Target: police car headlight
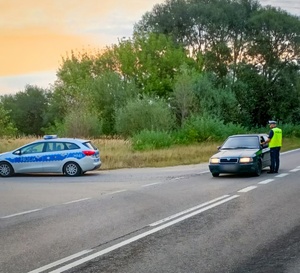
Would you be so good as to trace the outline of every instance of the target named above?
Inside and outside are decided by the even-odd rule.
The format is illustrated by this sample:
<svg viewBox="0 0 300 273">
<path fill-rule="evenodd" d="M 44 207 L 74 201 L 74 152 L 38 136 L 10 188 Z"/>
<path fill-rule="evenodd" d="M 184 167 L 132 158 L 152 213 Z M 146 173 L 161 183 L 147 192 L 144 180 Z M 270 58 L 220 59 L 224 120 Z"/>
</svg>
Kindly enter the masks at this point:
<svg viewBox="0 0 300 273">
<path fill-rule="evenodd" d="M 219 162 L 219 158 L 211 158 L 210 161 L 211 164 L 218 164 Z"/>
<path fill-rule="evenodd" d="M 253 162 L 253 158 L 251 157 L 242 157 L 244 158 L 240 158 L 240 163 L 248 163 Z"/>
</svg>

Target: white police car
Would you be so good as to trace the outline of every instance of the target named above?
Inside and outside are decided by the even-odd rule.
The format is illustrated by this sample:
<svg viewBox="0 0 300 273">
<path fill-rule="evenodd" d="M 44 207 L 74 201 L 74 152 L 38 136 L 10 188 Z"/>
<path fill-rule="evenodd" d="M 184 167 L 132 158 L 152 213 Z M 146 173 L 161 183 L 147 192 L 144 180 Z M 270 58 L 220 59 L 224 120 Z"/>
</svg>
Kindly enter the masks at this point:
<svg viewBox="0 0 300 273">
<path fill-rule="evenodd" d="M 3 177 L 9 177 L 16 173 L 62 173 L 68 176 L 78 176 L 84 174 L 85 172 L 97 169 L 101 166 L 100 154 L 98 149 L 93 145 L 91 141 L 87 140 L 71 138 L 59 138 L 54 135 L 46 135 L 43 140 L 38 140 L 23 146 L 13 151 L 0 154 L 0 175 Z"/>
</svg>

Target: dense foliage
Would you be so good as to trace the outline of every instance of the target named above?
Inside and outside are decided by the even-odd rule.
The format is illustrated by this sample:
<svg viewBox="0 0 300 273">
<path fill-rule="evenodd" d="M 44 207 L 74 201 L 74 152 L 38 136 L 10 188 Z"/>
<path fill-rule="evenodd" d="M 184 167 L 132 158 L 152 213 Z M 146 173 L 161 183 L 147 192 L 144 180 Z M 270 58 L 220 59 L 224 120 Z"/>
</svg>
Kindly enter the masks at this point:
<svg viewBox="0 0 300 273">
<path fill-rule="evenodd" d="M 182 144 L 224 138 L 224 134 L 264 130 L 268 119 L 277 119 L 290 135 L 299 136 L 300 102 L 300 19 L 280 9 L 269 6 L 263 7 L 255 0 L 166 0 L 148 12 L 135 24 L 133 37 L 122 40 L 117 44 L 95 52 L 72 52 L 64 58 L 57 72 L 57 79 L 49 91 L 35 86 L 26 86 L 25 90 L 14 95 L 1 96 L 0 114 L 4 128 L 0 134 L 11 134 L 40 135 L 46 133 L 55 133 L 68 136 L 92 137 L 120 135 L 124 137 L 133 137 L 135 147 L 142 147 L 141 143 L 149 137 L 148 147 L 159 147 L 162 142 L 166 147 L 171 144 Z"/>
</svg>

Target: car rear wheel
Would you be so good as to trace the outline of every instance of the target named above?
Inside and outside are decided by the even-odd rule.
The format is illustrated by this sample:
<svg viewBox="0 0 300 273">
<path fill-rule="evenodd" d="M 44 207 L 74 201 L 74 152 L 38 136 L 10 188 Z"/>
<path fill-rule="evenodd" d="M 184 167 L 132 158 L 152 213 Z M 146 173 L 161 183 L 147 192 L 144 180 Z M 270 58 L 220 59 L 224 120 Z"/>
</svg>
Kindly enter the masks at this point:
<svg viewBox="0 0 300 273">
<path fill-rule="evenodd" d="M 254 174 L 256 175 L 254 176 L 260 176 L 262 171 L 262 163 L 260 161 L 258 163 Z"/>
<path fill-rule="evenodd" d="M 77 163 L 73 162 L 69 162 L 65 164 L 64 169 L 64 174 L 67 176 L 77 176 L 81 175 L 82 171 L 80 167 Z"/>
<path fill-rule="evenodd" d="M 13 175 L 14 174 L 14 170 L 12 166 L 9 163 L 5 162 L 0 162 L 0 176 L 5 177 L 9 177 Z"/>
<path fill-rule="evenodd" d="M 215 177 L 219 177 L 219 173 L 212 173 L 212 176 Z"/>
</svg>

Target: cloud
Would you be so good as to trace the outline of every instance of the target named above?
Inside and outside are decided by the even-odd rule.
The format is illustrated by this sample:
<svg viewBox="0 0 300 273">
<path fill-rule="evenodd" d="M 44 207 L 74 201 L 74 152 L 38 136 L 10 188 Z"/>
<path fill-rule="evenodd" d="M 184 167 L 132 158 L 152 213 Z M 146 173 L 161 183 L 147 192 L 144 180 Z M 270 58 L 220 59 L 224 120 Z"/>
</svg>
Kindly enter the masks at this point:
<svg viewBox="0 0 300 273">
<path fill-rule="evenodd" d="M 48 88 L 53 84 L 56 79 L 56 75 L 55 71 L 46 71 L 48 72 L 43 72 L 26 74 L 17 76 L 12 76 L 0 77 L 0 95 L 10 94 L 14 94 L 18 92 L 24 91 L 26 85 L 35 85 L 42 88 Z"/>
<path fill-rule="evenodd" d="M 103 48 L 107 45 L 118 42 L 118 38 L 127 37 L 131 36 L 132 32 L 133 24 L 140 19 L 141 15 L 152 8 L 155 3 L 164 2 L 156 0 L 112 0 L 108 1 L 90 0 L 45 0 L 41 1 L 33 0 L 0 0 L 0 36 L 1 42 L 0 63 L 2 64 L 0 68 L 0 76 L 14 75 L 18 75 L 30 72 L 36 72 L 57 69 L 62 57 L 68 52 L 72 50 L 80 50 L 87 47 L 98 48 Z"/>
</svg>

